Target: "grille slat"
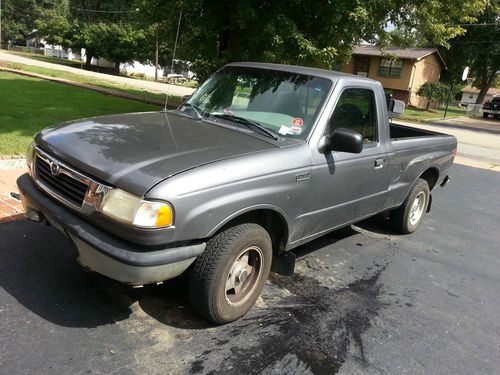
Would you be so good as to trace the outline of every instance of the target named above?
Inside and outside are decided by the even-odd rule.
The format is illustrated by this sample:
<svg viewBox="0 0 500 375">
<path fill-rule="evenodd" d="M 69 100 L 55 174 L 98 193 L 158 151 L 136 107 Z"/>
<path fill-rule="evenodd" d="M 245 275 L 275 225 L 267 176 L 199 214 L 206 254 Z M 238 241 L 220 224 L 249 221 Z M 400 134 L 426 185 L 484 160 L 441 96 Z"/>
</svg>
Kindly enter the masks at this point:
<svg viewBox="0 0 500 375">
<path fill-rule="evenodd" d="M 63 174 L 61 174 L 56 177 L 55 178 L 65 185 L 69 185 L 69 189 L 76 190 L 77 193 L 81 193 L 85 194 L 87 189 L 87 186 L 78 181 L 75 180 L 70 177 Z M 41 170 L 47 174 L 50 178 L 54 178 L 53 177 L 49 169 L 45 163 L 44 163 L 40 165 L 40 170 Z"/>
<path fill-rule="evenodd" d="M 58 190 L 61 187 L 63 187 L 68 190 L 67 192 L 71 195 L 72 195 L 78 198 L 78 197 L 82 197 L 82 201 L 86 191 L 86 190 L 81 191 L 83 190 L 76 189 L 70 185 L 62 181 L 61 179 L 53 178 L 51 174 L 46 172 L 42 170 L 39 171 L 42 172 L 44 180 L 48 180 L 53 184 L 54 184 L 54 180 L 57 180 L 60 184 L 62 186 L 57 186 Z"/>
<path fill-rule="evenodd" d="M 88 185 L 65 174 L 60 174 L 55 176 L 51 173 L 49 164 L 38 156 L 35 162 L 35 169 L 36 177 L 52 191 L 56 195 L 78 206 L 82 206 L 88 186 Z"/>
</svg>

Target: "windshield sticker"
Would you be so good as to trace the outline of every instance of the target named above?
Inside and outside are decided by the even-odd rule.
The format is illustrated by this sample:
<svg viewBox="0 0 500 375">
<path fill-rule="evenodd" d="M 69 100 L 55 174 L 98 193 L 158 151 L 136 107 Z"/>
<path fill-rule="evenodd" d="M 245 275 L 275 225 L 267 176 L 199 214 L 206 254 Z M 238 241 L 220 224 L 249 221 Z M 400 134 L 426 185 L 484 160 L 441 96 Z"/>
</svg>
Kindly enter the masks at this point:
<svg viewBox="0 0 500 375">
<path fill-rule="evenodd" d="M 300 118 L 295 118 L 292 120 L 292 124 L 295 126 L 297 126 L 301 127 L 303 124 L 303 120 Z"/>
<path fill-rule="evenodd" d="M 278 133 L 284 135 L 288 135 L 290 133 L 290 129 L 286 126 L 282 125 L 278 131 Z"/>
<path fill-rule="evenodd" d="M 296 135 L 301 134 L 302 130 L 303 129 L 299 126 L 292 126 L 289 130 L 291 134 L 292 134 Z"/>
</svg>

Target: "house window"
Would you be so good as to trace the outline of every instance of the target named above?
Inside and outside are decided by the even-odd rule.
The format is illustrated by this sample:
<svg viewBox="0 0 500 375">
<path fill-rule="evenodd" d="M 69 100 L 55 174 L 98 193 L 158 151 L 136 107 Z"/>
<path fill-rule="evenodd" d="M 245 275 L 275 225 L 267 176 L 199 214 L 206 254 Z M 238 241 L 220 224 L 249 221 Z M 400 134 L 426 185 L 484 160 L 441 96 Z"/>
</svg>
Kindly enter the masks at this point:
<svg viewBox="0 0 500 375">
<path fill-rule="evenodd" d="M 396 77 L 400 77 L 403 66 L 403 61 L 401 60 L 394 60 L 382 59 L 381 62 L 378 73 L 378 75 L 383 76 Z"/>
<path fill-rule="evenodd" d="M 469 99 L 473 99 L 473 95 L 469 95 Z"/>
</svg>

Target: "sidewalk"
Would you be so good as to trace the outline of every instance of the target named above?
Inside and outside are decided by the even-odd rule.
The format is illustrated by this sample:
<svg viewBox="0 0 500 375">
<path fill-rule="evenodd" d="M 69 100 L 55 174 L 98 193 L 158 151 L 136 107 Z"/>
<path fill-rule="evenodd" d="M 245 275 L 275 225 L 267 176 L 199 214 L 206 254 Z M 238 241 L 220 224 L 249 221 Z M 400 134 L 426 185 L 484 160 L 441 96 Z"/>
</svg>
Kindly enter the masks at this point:
<svg viewBox="0 0 500 375">
<path fill-rule="evenodd" d="M 0 51 L 0 60 L 9 62 L 41 67 L 68 72 L 120 84 L 153 92 L 178 96 L 191 95 L 194 89 L 180 86 L 130 78 L 99 73 L 71 67 L 52 63 L 45 62 Z"/>
<path fill-rule="evenodd" d="M 13 192 L 17 193 L 18 191 L 16 181 L 19 176 L 27 172 L 27 168 L 18 168 L 14 169 L 0 169 L 0 223 L 22 219 L 24 218 L 23 209 L 20 200 L 13 198 L 10 193 Z"/>
</svg>

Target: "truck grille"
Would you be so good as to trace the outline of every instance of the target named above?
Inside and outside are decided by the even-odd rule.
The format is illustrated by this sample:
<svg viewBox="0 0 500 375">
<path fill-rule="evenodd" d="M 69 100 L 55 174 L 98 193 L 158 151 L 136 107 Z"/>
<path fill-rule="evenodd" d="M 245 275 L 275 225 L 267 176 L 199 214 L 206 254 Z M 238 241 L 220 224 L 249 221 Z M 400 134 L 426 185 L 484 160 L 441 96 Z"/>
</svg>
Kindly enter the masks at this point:
<svg viewBox="0 0 500 375">
<path fill-rule="evenodd" d="M 70 202 L 79 207 L 81 207 L 83 203 L 88 187 L 88 185 L 66 174 L 62 166 L 56 175 L 51 172 L 51 168 L 48 162 L 37 156 L 35 163 L 35 170 L 36 178 L 55 194 L 61 198 Z"/>
</svg>

